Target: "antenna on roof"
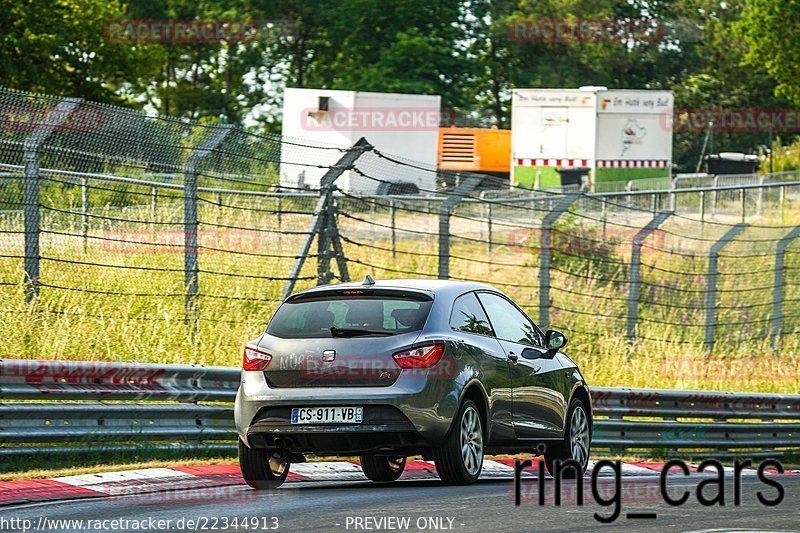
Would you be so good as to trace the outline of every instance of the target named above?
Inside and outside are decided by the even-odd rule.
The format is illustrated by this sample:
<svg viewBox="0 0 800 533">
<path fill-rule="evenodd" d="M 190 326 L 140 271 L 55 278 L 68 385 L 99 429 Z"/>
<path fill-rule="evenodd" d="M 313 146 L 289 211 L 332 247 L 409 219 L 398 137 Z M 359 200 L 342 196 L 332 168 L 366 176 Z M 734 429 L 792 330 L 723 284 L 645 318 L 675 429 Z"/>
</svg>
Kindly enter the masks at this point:
<svg viewBox="0 0 800 533">
<path fill-rule="evenodd" d="M 363 282 L 363 285 L 367 286 L 374 285 L 375 283 L 375 281 L 370 275 L 366 275 Z"/>
</svg>

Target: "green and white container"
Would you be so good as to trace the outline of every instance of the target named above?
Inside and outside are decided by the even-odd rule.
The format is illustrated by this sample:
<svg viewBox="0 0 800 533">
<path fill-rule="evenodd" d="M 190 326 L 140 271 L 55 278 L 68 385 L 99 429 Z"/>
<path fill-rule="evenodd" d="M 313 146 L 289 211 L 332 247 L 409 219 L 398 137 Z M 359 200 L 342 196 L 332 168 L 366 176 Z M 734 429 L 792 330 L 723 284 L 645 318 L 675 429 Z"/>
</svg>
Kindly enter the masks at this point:
<svg viewBox="0 0 800 533">
<path fill-rule="evenodd" d="M 578 89 L 514 89 L 512 96 L 511 184 L 529 189 L 561 186 L 558 169 L 581 167 L 589 167 L 590 182 L 622 181 L 670 176 L 672 149 L 672 131 L 673 95 L 672 91 L 640 90 L 609 90 L 604 87 L 585 87 Z"/>
</svg>

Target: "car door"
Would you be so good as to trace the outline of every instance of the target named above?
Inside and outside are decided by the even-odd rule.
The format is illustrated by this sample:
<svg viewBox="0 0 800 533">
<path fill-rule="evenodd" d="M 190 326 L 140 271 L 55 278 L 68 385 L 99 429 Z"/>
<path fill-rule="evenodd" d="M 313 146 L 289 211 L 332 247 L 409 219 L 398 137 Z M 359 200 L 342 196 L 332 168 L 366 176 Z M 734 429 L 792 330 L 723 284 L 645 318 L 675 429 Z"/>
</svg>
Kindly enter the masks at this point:
<svg viewBox="0 0 800 533">
<path fill-rule="evenodd" d="M 488 397 L 490 424 L 489 442 L 493 444 L 514 441 L 516 437 L 513 426 L 511 381 L 509 364 L 504 350 L 496 338 L 483 309 L 474 292 L 470 292 L 455 298 L 450 318 L 450 327 L 463 341 L 457 349 L 472 358 L 480 367 L 481 380 Z"/>
<path fill-rule="evenodd" d="M 504 350 L 509 362 L 512 393 L 512 417 L 516 437 L 523 439 L 551 438 L 562 435 L 568 396 L 566 370 L 558 357 L 553 358 L 547 357 L 542 333 L 524 313 L 506 297 L 494 292 L 479 292 L 478 297 L 488 317 L 497 338 Z"/>
</svg>

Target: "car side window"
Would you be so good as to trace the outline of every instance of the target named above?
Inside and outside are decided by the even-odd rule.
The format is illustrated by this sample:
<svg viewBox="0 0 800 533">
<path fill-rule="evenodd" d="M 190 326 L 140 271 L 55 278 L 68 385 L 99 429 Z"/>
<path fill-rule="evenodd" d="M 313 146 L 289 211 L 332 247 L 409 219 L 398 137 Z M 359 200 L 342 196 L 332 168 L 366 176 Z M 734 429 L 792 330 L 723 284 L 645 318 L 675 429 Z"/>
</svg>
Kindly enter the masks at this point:
<svg viewBox="0 0 800 533">
<path fill-rule="evenodd" d="M 507 300 L 496 294 L 481 291 L 478 296 L 484 308 L 497 337 L 504 340 L 532 346 L 543 347 L 545 342 L 540 332 L 523 313 Z"/>
<path fill-rule="evenodd" d="M 458 297 L 454 303 L 450 319 L 450 325 L 453 330 L 478 334 L 490 336 L 494 336 L 491 326 L 487 317 L 475 294 L 471 292 Z"/>
</svg>

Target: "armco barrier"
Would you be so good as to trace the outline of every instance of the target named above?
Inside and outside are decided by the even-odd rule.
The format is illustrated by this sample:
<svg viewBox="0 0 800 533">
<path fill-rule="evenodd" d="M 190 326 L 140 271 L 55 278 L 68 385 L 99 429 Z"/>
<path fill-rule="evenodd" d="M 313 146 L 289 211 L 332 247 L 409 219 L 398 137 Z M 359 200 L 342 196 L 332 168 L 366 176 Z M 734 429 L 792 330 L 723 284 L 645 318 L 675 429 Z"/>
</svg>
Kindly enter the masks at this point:
<svg viewBox="0 0 800 533">
<path fill-rule="evenodd" d="M 134 450 L 146 448 L 165 450 L 228 449 L 235 438 L 231 403 L 239 383 L 240 370 L 233 368 L 178 365 L 158 365 L 65 361 L 1 360 L 0 370 L 0 454 L 65 453 Z M 662 453 L 671 455 L 714 456 L 735 453 L 758 455 L 775 455 L 800 451 L 800 395 L 791 395 L 592 387 L 594 416 L 593 447 L 617 452 Z"/>
</svg>

